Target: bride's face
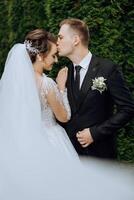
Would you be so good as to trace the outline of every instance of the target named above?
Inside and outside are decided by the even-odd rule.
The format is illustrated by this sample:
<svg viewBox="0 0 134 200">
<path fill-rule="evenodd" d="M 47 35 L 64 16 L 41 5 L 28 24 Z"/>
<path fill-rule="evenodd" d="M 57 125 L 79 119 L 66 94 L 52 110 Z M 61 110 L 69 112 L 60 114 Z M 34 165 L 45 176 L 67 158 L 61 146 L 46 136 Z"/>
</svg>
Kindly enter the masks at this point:
<svg viewBox="0 0 134 200">
<path fill-rule="evenodd" d="M 44 65 L 43 66 L 44 70 L 48 70 L 48 71 L 52 69 L 53 65 L 53 64 L 58 62 L 57 53 L 57 48 L 56 44 L 52 43 L 51 44 L 51 49 L 47 55 L 43 58 L 43 63 Z"/>
</svg>

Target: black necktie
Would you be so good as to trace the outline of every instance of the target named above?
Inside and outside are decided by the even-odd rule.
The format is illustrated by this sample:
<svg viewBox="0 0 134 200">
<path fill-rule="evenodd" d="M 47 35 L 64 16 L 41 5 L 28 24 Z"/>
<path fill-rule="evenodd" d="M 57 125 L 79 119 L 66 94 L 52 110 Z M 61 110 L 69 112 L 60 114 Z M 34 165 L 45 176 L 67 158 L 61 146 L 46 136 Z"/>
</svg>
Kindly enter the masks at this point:
<svg viewBox="0 0 134 200">
<path fill-rule="evenodd" d="M 77 65 L 75 67 L 76 74 L 74 82 L 74 88 L 76 93 L 79 92 L 80 86 L 80 74 L 81 66 Z"/>
</svg>

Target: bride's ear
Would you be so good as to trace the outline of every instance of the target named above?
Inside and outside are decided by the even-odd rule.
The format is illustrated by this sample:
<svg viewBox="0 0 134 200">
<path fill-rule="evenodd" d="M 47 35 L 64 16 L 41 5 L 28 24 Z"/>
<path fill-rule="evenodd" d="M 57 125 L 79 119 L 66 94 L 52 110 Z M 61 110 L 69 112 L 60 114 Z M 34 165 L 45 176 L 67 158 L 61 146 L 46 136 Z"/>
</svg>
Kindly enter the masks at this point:
<svg viewBox="0 0 134 200">
<path fill-rule="evenodd" d="M 42 61 L 42 56 L 38 54 L 37 54 L 36 58 L 38 61 Z"/>
</svg>

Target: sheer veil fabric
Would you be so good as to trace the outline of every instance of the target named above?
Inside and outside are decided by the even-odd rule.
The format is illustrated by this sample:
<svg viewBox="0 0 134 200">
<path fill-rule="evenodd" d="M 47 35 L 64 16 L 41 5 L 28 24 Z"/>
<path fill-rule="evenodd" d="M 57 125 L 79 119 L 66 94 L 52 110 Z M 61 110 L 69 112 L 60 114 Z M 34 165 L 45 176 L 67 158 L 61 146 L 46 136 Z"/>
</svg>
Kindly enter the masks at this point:
<svg viewBox="0 0 134 200">
<path fill-rule="evenodd" d="M 87 167 L 82 165 L 79 161 L 73 160 L 70 163 L 61 153 L 55 151 L 49 143 L 49 141 L 43 139 L 42 135 L 41 114 L 40 103 L 36 86 L 33 67 L 30 59 L 24 44 L 16 44 L 10 51 L 7 58 L 3 75 L 0 81 L 0 199 L 3 200 L 56 200 L 65 200 L 69 199 L 72 200 L 76 199 L 78 200 L 82 199 L 87 200 L 92 199 L 96 200 L 101 198 L 106 199 L 118 199 L 120 198 L 125 200 L 127 195 L 128 199 L 132 199 L 133 194 L 131 190 L 119 181 L 115 182 L 112 178 L 113 174 L 104 176 L 104 172 L 106 167 L 102 165 L 97 161 L 90 162 Z M 118 196 L 115 195 L 119 189 L 121 190 Z M 109 192 L 112 194 L 109 196 Z"/>
<path fill-rule="evenodd" d="M 30 59 L 24 44 L 16 44 L 10 51 L 7 58 L 3 75 L 0 82 L 0 154 L 0 199 L 45 199 L 63 199 L 66 190 L 64 186 L 65 181 L 68 186 L 68 190 L 71 182 L 69 179 L 71 172 L 76 165 L 75 161 L 71 166 L 65 158 L 49 144 L 46 137 L 44 141 L 43 135 L 45 130 L 42 130 L 41 113 L 40 103 L 37 89 L 35 79 L 33 67 Z M 69 190 L 73 190 L 71 186 Z M 72 195 L 71 191 L 69 195 Z M 74 176 L 75 178 L 75 171 Z"/>
</svg>

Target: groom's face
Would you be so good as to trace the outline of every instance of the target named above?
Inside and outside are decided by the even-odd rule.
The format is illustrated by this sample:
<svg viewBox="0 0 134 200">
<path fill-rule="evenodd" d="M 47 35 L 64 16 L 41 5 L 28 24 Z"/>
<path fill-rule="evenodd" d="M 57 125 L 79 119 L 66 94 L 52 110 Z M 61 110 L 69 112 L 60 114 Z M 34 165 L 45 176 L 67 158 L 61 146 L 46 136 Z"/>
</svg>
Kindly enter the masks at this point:
<svg viewBox="0 0 134 200">
<path fill-rule="evenodd" d="M 65 25 L 62 25 L 59 31 L 58 35 L 58 39 L 57 43 L 59 56 L 63 56 L 68 57 L 72 54 L 74 47 L 74 33 L 72 29 L 70 28 L 68 24 L 63 24 Z"/>
</svg>

